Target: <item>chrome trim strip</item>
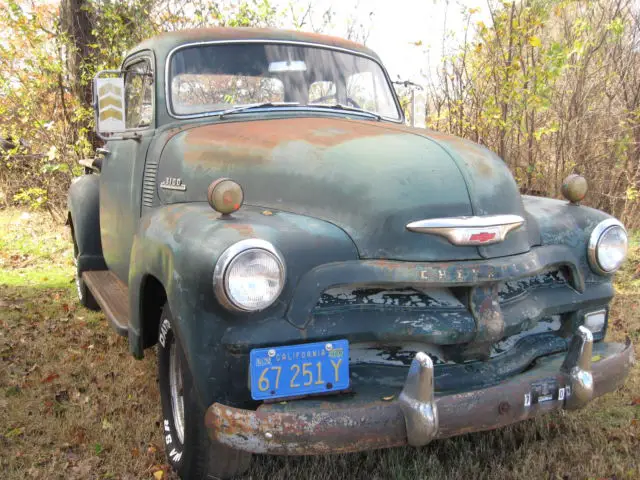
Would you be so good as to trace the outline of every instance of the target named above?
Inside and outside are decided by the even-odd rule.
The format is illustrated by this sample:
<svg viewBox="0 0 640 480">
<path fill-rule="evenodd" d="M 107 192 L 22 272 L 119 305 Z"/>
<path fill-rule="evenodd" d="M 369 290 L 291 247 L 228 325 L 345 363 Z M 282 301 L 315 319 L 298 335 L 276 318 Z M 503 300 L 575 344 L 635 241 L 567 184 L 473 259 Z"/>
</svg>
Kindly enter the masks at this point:
<svg viewBox="0 0 640 480">
<path fill-rule="evenodd" d="M 412 222 L 406 225 L 407 230 L 418 233 L 423 233 L 436 235 L 444 237 L 451 243 L 455 245 L 488 245 L 503 242 L 509 232 L 518 228 L 524 224 L 525 220 L 521 216 L 508 214 L 506 215 L 457 217 L 440 218 L 420 220 Z M 484 233 L 491 233 L 495 236 L 488 240 L 479 239 L 475 240 L 470 237 L 476 234 L 481 235 Z M 461 238 L 459 235 L 466 232 L 470 233 L 469 238 Z M 486 232 L 486 230 L 491 230 L 491 232 Z"/>
<path fill-rule="evenodd" d="M 225 250 L 220 256 L 216 262 L 213 275 L 214 289 L 217 298 L 224 307 L 230 310 L 240 312 L 252 312 L 266 309 L 274 303 L 281 293 L 285 283 L 286 277 L 286 269 L 284 259 L 277 249 L 269 242 L 261 239 L 251 238 L 236 242 Z M 242 253 L 254 249 L 259 249 L 264 250 L 273 255 L 280 266 L 280 290 L 274 298 L 271 304 L 257 310 L 251 310 L 235 304 L 228 295 L 228 289 L 226 275 L 227 270 L 235 258 Z"/>
<path fill-rule="evenodd" d="M 609 271 L 604 270 L 599 264 L 597 257 L 597 248 L 600 240 L 605 233 L 610 229 L 614 227 L 621 227 L 627 236 L 627 232 L 623 224 L 615 218 L 610 218 L 601 222 L 595 227 L 590 236 L 587 249 L 588 251 L 588 259 L 590 266 L 594 272 L 603 275 L 609 275 L 614 273 L 617 269 Z"/>
<path fill-rule="evenodd" d="M 397 95 L 387 71 L 383 64 L 375 58 L 364 53 L 340 47 L 317 43 L 288 40 L 254 39 L 239 39 L 235 40 L 219 40 L 187 43 L 176 47 L 171 50 L 167 56 L 165 63 L 165 102 L 169 116 L 178 119 L 200 118 L 218 115 L 224 110 L 194 114 L 178 114 L 173 111 L 171 102 L 170 91 L 170 62 L 173 55 L 178 51 L 185 48 L 210 45 L 224 44 L 260 43 L 305 46 L 330 50 L 351 54 L 363 57 L 373 61 L 380 67 L 386 79 L 394 100 L 399 117 L 398 119 L 380 116 L 383 119 L 395 123 L 403 124 L 405 120 L 404 116 L 404 112 L 399 102 Z M 357 112 L 335 112 L 333 113 L 355 113 Z M 317 111 L 319 110 L 306 109 L 303 111 Z M 295 110 L 301 110 L 303 107 L 299 107 Z M 320 111 L 326 112 L 326 109 Z"/>
<path fill-rule="evenodd" d="M 415 221 L 407 225 L 408 229 L 414 231 L 421 231 L 421 229 L 434 228 L 467 228 L 497 226 L 507 225 L 516 223 L 523 224 L 525 219 L 517 215 L 494 215 L 492 216 L 480 216 L 458 217 L 438 218 Z"/>
</svg>

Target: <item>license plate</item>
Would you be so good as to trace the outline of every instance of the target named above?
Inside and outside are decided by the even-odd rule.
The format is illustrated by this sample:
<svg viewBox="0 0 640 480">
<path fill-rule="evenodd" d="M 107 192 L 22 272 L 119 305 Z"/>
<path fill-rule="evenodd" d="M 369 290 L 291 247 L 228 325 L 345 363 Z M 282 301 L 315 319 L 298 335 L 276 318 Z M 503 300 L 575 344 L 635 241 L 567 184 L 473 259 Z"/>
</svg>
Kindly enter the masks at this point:
<svg viewBox="0 0 640 480">
<path fill-rule="evenodd" d="M 349 345 L 347 340 L 337 340 L 333 341 L 256 349 L 250 351 L 250 372 L 251 394 L 254 400 L 274 399 L 312 394 L 336 392 L 347 389 L 349 385 Z"/>
</svg>

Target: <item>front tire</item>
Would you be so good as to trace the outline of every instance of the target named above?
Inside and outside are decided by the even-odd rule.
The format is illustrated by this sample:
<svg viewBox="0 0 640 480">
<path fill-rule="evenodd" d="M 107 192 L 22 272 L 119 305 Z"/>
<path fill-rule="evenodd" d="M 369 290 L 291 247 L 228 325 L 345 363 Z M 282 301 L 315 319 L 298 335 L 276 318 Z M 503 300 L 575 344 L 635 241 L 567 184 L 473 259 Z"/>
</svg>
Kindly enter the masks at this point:
<svg viewBox="0 0 640 480">
<path fill-rule="evenodd" d="M 162 425 L 166 455 L 169 463 L 183 480 L 220 479 L 228 478 L 243 473 L 249 468 L 251 455 L 213 442 L 208 436 L 204 422 L 205 410 L 197 400 L 191 375 L 180 344 L 172 329 L 173 319 L 169 308 L 166 304 L 162 312 L 157 351 L 159 382 L 163 419 Z"/>
</svg>

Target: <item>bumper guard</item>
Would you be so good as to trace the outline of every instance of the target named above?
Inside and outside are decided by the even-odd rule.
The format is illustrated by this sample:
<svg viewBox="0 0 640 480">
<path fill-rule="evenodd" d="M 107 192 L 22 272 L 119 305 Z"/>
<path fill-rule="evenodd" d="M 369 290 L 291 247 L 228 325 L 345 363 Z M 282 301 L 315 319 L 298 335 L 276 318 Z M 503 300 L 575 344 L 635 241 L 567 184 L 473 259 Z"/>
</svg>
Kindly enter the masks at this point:
<svg viewBox="0 0 640 480">
<path fill-rule="evenodd" d="M 230 447 L 248 452 L 291 455 L 306 455 L 350 452 L 405 445 L 422 446 L 437 438 L 444 438 L 471 432 L 494 429 L 561 408 L 576 409 L 583 407 L 593 398 L 613 390 L 624 381 L 634 360 L 632 344 L 603 344 L 608 348 L 603 358 L 592 364 L 593 336 L 587 328 L 581 327 L 574 336 L 563 359 L 561 354 L 541 358 L 533 368 L 502 383 L 483 389 L 460 393 L 436 395 L 434 389 L 434 365 L 428 354 L 419 351 L 413 360 L 402 391 L 395 401 L 374 400 L 365 403 L 323 402 L 318 409 L 305 406 L 304 401 L 290 402 L 286 407 L 276 404 L 262 404 L 257 411 L 240 409 L 215 403 L 208 408 L 205 421 L 212 439 Z"/>
</svg>

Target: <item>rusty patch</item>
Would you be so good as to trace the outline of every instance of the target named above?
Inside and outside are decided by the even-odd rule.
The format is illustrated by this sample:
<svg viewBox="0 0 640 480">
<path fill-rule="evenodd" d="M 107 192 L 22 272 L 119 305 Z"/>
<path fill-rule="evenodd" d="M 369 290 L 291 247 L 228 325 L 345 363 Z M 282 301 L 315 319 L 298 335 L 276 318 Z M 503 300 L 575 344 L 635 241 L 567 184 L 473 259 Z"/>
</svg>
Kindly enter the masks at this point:
<svg viewBox="0 0 640 480">
<path fill-rule="evenodd" d="M 188 147 L 200 145 L 222 146 L 251 144 L 258 150 L 270 150 L 279 145 L 289 142 L 302 141 L 323 147 L 331 147 L 351 140 L 394 133 L 369 122 L 347 121 L 342 119 L 332 118 L 304 117 L 298 118 L 260 120 L 241 122 L 217 123 L 190 129 L 186 135 L 186 142 Z"/>
<path fill-rule="evenodd" d="M 377 58 L 375 53 L 361 44 L 345 39 L 316 33 L 266 28 L 244 28 L 214 27 L 210 28 L 184 29 L 180 31 L 164 33 L 151 38 L 138 45 L 134 50 L 141 50 L 147 48 L 157 48 L 158 44 L 166 44 L 169 48 L 193 42 L 228 40 L 267 40 L 286 41 L 305 42 L 342 48 L 364 53 Z"/>
<path fill-rule="evenodd" d="M 403 445 L 407 443 L 405 418 L 397 401 L 383 401 L 377 398 L 355 406 L 348 401 L 330 404 L 324 401 L 319 405 L 305 406 L 304 402 L 290 402 L 286 405 L 263 405 L 256 411 L 239 409 L 215 403 L 208 408 L 204 421 L 212 439 L 230 447 L 248 452 L 290 455 L 307 455 L 351 452 Z M 560 371 L 562 356 L 556 355 L 554 359 L 498 385 L 473 391 L 439 396 L 436 401 L 440 426 L 435 438 L 445 438 L 471 432 L 494 429 L 565 407 L 562 399 L 526 406 L 525 396 L 538 381 L 551 379 L 559 386 L 566 385 L 569 377 Z M 607 357 L 593 366 L 595 397 L 616 389 L 628 374 L 633 353 L 632 345 L 606 344 L 602 352 Z"/>
<path fill-rule="evenodd" d="M 228 229 L 235 230 L 240 236 L 245 237 L 255 237 L 256 234 L 251 224 L 237 224 L 230 221 L 223 223 L 223 228 Z"/>
</svg>

